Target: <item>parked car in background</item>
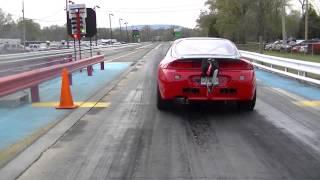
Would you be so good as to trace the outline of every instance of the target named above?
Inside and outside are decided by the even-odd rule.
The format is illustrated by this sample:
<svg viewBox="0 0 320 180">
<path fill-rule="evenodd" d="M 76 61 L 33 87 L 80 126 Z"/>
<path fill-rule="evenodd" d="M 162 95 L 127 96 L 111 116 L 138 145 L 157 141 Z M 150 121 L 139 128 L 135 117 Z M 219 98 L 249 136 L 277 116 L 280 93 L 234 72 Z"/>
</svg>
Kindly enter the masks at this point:
<svg viewBox="0 0 320 180">
<path fill-rule="evenodd" d="M 27 46 L 28 51 L 39 51 L 40 47 L 40 45 L 38 44 L 29 44 L 28 48 Z"/>
<path fill-rule="evenodd" d="M 307 52 L 311 54 L 320 54 L 320 39 L 314 39 L 306 41 L 307 47 Z"/>
<path fill-rule="evenodd" d="M 291 52 L 293 46 L 294 46 L 298 43 L 296 42 L 300 42 L 297 40 L 289 40 L 287 41 L 281 45 L 280 51 L 289 52 Z"/>
<path fill-rule="evenodd" d="M 272 50 L 279 51 L 280 51 L 283 44 L 283 41 L 281 40 L 279 41 L 276 42 L 278 43 L 274 44 L 274 45 L 272 49 Z"/>
<path fill-rule="evenodd" d="M 49 45 L 48 50 L 57 50 L 62 49 L 62 45 L 58 44 L 50 44 L 50 47 Z"/>
<path fill-rule="evenodd" d="M 264 49 L 267 50 L 271 50 L 272 46 L 273 43 L 269 43 L 267 44 L 266 44 Z"/>
<path fill-rule="evenodd" d="M 295 45 L 292 46 L 291 51 L 291 52 L 296 53 L 300 53 L 301 51 L 304 52 L 304 50 L 302 49 L 304 49 L 306 45 L 305 46 L 305 41 L 303 40 L 297 40 Z"/>
<path fill-rule="evenodd" d="M 270 43 L 265 46 L 265 50 L 276 50 L 276 48 L 280 43 L 281 45 L 281 41 L 277 40 L 279 41 L 276 41 L 272 43 Z"/>
<path fill-rule="evenodd" d="M 44 51 L 49 50 L 49 48 L 48 44 L 44 43 L 41 43 L 39 46 L 39 51 Z"/>
<path fill-rule="evenodd" d="M 28 50 L 24 48 L 24 46 L 20 44 L 16 44 L 4 43 L 5 44 L 1 44 L 0 49 L 0 54 L 7 54 L 18 53 L 22 53 L 28 51 Z"/>
</svg>

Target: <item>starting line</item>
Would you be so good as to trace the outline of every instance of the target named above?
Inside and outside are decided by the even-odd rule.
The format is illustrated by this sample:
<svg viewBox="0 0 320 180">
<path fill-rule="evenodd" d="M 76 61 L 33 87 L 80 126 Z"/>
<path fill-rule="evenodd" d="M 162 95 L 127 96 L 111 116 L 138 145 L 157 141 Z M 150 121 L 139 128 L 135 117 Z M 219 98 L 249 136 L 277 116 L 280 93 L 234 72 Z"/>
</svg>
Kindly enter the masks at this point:
<svg viewBox="0 0 320 180">
<path fill-rule="evenodd" d="M 107 102 L 108 103 L 100 102 L 74 102 L 75 105 L 77 105 L 81 108 L 105 108 L 109 107 L 111 103 Z M 32 103 L 32 107 L 42 108 L 51 107 L 55 107 L 59 105 L 59 102 L 41 102 L 37 103 Z"/>
<path fill-rule="evenodd" d="M 295 104 L 299 106 L 312 107 L 320 107 L 320 101 L 301 101 L 299 102 L 295 102 Z"/>
</svg>

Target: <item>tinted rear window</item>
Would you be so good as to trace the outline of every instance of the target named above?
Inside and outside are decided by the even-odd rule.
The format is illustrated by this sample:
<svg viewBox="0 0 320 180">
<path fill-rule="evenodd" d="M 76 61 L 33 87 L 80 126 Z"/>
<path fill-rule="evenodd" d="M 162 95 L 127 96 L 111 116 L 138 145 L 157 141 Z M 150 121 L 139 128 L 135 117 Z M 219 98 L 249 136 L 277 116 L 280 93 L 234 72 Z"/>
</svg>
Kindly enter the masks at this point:
<svg viewBox="0 0 320 180">
<path fill-rule="evenodd" d="M 212 55 L 233 56 L 237 56 L 238 52 L 234 44 L 229 41 L 225 40 L 218 39 L 214 40 L 208 39 L 210 40 L 200 39 L 196 39 L 194 40 L 190 39 L 188 40 L 183 40 L 177 43 L 174 50 L 174 53 L 179 56 L 188 55 Z"/>
</svg>

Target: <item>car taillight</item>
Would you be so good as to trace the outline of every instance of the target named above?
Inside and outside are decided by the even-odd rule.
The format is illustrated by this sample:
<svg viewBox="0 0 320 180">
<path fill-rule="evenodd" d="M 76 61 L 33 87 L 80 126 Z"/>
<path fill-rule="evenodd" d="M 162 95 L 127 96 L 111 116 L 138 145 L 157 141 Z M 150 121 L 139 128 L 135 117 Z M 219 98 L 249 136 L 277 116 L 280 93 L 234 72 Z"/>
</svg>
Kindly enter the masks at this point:
<svg viewBox="0 0 320 180">
<path fill-rule="evenodd" d="M 200 69 L 201 67 L 201 61 L 197 60 L 176 60 L 168 64 L 167 69 Z"/>
<path fill-rule="evenodd" d="M 236 70 L 252 70 L 254 69 L 253 65 L 249 62 L 248 62 L 245 60 L 220 60 L 219 63 L 219 69 Z"/>
</svg>

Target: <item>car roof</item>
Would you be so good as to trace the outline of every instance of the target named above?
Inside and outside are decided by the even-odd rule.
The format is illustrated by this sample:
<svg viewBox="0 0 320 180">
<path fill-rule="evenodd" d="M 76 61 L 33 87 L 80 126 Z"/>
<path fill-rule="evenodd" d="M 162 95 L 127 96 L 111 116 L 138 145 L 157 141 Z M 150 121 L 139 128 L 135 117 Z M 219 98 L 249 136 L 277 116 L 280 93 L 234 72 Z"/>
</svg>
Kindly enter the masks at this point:
<svg viewBox="0 0 320 180">
<path fill-rule="evenodd" d="M 175 42 L 180 42 L 182 40 L 226 40 L 230 41 L 227 39 L 222 38 L 210 37 L 189 37 L 187 38 L 181 38 L 174 41 Z"/>
<path fill-rule="evenodd" d="M 234 43 L 227 39 L 222 38 L 210 37 L 190 37 L 188 38 L 183 38 L 175 40 L 172 44 L 172 50 L 171 54 L 173 57 L 182 58 L 180 59 L 189 58 L 194 58 L 198 57 L 209 58 L 220 58 L 235 59 L 239 59 L 240 57 L 238 50 L 234 44 Z M 176 49 L 179 44 L 180 43 L 184 41 L 188 41 L 190 40 L 200 40 L 208 41 L 212 40 L 212 41 L 216 40 L 222 42 L 224 41 L 227 42 L 225 43 L 230 45 L 230 47 L 234 48 L 235 51 L 234 54 L 230 55 L 224 54 L 214 54 L 208 53 L 202 54 L 198 53 L 194 54 L 184 53 L 178 53 L 177 54 Z"/>
</svg>

